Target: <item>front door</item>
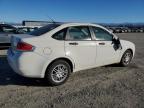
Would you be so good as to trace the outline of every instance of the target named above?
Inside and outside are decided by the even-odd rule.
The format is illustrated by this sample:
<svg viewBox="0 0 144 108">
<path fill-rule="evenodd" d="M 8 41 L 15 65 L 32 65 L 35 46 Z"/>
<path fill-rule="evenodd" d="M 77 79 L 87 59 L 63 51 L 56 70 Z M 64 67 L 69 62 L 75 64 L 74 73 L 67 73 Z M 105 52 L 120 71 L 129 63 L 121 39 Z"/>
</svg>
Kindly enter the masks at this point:
<svg viewBox="0 0 144 108">
<path fill-rule="evenodd" d="M 97 51 L 96 49 L 97 54 L 96 59 L 96 65 L 105 65 L 109 64 L 116 63 L 119 61 L 120 52 L 120 48 L 119 50 L 113 42 L 112 39 L 113 39 L 113 35 L 107 31 L 101 28 L 97 27 L 92 27 L 94 32 L 94 34 L 96 38 L 96 47 Z"/>
</svg>

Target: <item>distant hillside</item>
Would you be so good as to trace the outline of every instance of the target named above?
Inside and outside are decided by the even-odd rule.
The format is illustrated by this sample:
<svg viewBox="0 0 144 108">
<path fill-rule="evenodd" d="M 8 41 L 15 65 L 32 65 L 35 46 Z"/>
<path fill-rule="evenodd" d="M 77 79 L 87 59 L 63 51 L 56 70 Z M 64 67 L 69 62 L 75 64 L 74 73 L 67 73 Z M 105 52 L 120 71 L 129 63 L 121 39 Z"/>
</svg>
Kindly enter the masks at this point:
<svg viewBox="0 0 144 108">
<path fill-rule="evenodd" d="M 141 27 L 144 28 L 144 23 L 98 23 L 101 25 L 111 27 L 126 27 L 133 28 L 137 28 Z"/>
<path fill-rule="evenodd" d="M 122 27 L 135 28 L 144 28 L 144 23 L 94 23 L 97 24 L 108 27 Z M 23 24 L 21 23 L 7 22 L 6 22 L 0 22 L 1 23 L 10 24 L 16 26 L 14 25 L 19 26 Z M 49 21 L 48 24 L 50 23 Z M 46 22 L 46 21 L 45 20 L 45 22 Z"/>
</svg>

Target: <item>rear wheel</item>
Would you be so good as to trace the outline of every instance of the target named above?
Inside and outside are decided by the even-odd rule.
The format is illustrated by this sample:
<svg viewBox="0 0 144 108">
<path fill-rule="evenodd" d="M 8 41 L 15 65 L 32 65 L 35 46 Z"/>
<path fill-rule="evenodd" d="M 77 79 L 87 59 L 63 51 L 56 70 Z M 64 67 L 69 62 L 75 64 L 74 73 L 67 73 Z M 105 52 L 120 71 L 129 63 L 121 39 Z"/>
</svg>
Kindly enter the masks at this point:
<svg viewBox="0 0 144 108">
<path fill-rule="evenodd" d="M 131 51 L 130 50 L 126 50 L 122 57 L 120 64 L 123 66 L 128 66 L 130 63 L 132 59 L 133 55 Z"/>
<path fill-rule="evenodd" d="M 71 72 L 71 70 L 70 66 L 66 61 L 62 60 L 57 60 L 59 61 L 56 61 L 49 66 L 46 73 L 45 77 L 49 84 L 53 86 L 55 86 L 63 84 L 68 78 Z"/>
</svg>

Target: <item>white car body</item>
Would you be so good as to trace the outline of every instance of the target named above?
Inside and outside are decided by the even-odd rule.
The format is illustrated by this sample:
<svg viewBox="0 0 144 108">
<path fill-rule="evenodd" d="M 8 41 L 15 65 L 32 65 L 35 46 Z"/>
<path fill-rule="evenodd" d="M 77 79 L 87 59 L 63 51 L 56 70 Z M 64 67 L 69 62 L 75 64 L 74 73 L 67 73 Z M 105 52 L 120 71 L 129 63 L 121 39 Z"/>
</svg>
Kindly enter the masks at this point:
<svg viewBox="0 0 144 108">
<path fill-rule="evenodd" d="M 72 23 L 65 23 L 46 33 L 40 36 L 36 36 L 28 35 L 26 34 L 13 36 L 11 40 L 12 44 L 12 48 L 8 50 L 8 61 L 13 70 L 17 73 L 21 75 L 26 77 L 39 78 L 44 78 L 47 67 L 54 61 L 58 59 L 62 59 L 67 60 L 71 63 L 72 67 L 72 71 L 75 72 L 86 69 L 94 68 L 95 67 L 102 66 L 110 64 L 118 63 L 120 62 L 123 55 L 126 50 L 129 49 L 133 52 L 133 56 L 134 58 L 135 50 L 135 46 L 132 42 L 121 40 L 120 41 L 122 48 L 118 48 L 117 50 L 114 50 L 113 46 L 112 41 L 100 41 L 93 38 L 93 40 L 89 41 L 79 41 L 61 40 L 57 40 L 52 38 L 52 35 L 61 30 L 68 27 L 79 26 L 84 26 L 97 27 L 102 29 L 113 35 L 115 39 L 119 38 L 113 34 L 105 28 L 99 25 L 92 24 Z M 19 40 L 20 41 L 30 44 L 34 46 L 34 49 L 31 51 L 20 51 L 16 49 L 16 46 Z M 70 45 L 70 43 L 74 43 L 75 42 L 79 44 L 77 45 Z M 103 43 L 105 43 L 105 45 L 99 45 Z M 95 35 L 92 32 L 91 35 Z"/>
</svg>

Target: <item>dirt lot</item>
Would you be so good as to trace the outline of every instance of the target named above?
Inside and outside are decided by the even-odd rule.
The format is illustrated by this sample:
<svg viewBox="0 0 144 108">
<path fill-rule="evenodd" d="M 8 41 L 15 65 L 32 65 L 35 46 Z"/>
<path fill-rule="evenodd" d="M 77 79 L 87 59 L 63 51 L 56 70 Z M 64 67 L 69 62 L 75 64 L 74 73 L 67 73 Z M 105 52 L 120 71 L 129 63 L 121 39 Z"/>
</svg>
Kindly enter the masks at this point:
<svg viewBox="0 0 144 108">
<path fill-rule="evenodd" d="M 32 108 L 47 108 L 45 107 L 59 108 L 101 108 L 144 108 L 144 34 L 142 33 L 138 34 L 134 33 L 132 34 L 117 34 L 120 38 L 132 41 L 136 44 L 136 53 L 135 57 L 133 61 L 129 67 L 120 67 L 116 65 L 107 66 L 83 71 L 73 74 L 67 82 L 63 85 L 55 87 L 51 87 L 46 85 L 43 80 L 35 79 L 31 79 L 22 77 L 14 73 L 7 63 L 5 55 L 0 57 L 0 108 L 21 108 L 25 107 Z M 1 53 L 2 56 L 2 50 Z"/>
</svg>

